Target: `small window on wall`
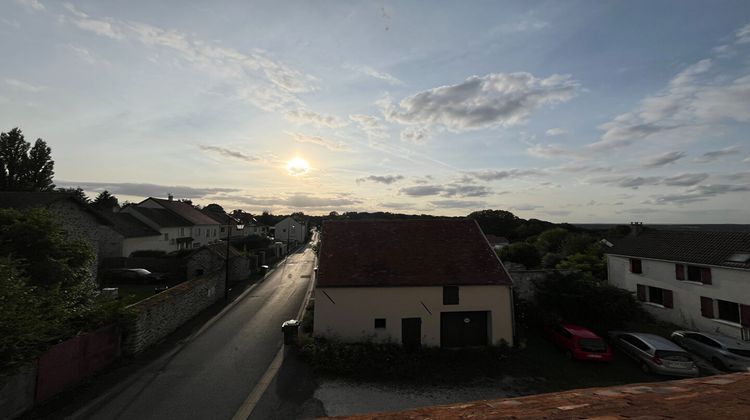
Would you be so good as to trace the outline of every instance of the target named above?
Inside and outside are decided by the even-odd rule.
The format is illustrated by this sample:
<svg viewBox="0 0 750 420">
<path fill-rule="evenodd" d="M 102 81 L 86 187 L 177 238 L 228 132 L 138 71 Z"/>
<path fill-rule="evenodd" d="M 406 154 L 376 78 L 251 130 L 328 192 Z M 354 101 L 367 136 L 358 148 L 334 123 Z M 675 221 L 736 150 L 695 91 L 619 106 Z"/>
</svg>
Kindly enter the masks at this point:
<svg viewBox="0 0 750 420">
<path fill-rule="evenodd" d="M 458 286 L 443 286 L 443 305 L 459 305 L 459 290 Z"/>
<path fill-rule="evenodd" d="M 717 318 L 729 322 L 740 323 L 740 305 L 736 303 L 717 299 L 718 314 Z"/>
<path fill-rule="evenodd" d="M 386 319 L 382 318 L 378 318 L 374 319 L 374 328 L 377 329 L 385 329 L 386 327 Z"/>
<path fill-rule="evenodd" d="M 642 263 L 641 259 L 631 258 L 629 259 L 630 263 L 630 272 L 636 274 L 641 274 L 642 272 Z"/>
<path fill-rule="evenodd" d="M 639 301 L 651 303 L 662 306 L 666 308 L 673 308 L 673 293 L 671 290 L 638 284 L 637 287 L 637 297 Z"/>
<path fill-rule="evenodd" d="M 711 285 L 712 283 L 712 275 L 710 267 L 703 267 L 680 264 L 675 264 L 676 280 L 684 280 Z"/>
</svg>

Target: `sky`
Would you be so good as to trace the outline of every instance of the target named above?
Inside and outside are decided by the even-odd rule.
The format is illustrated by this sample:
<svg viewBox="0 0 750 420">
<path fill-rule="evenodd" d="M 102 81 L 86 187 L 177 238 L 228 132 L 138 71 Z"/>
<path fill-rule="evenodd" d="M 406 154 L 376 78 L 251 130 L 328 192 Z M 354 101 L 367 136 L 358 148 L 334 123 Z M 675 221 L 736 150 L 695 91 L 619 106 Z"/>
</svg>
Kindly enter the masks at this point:
<svg viewBox="0 0 750 420">
<path fill-rule="evenodd" d="M 326 214 L 332 211 L 383 211 L 456 216 L 487 208 L 509 210 L 521 217 L 573 223 L 750 223 L 750 1 L 238 1 L 192 2 L 0 0 L 0 132 L 20 127 L 28 140 L 43 138 L 52 148 L 57 186 L 82 188 L 92 196 L 105 189 L 123 200 L 137 202 L 148 196 L 187 198 L 200 205 L 215 203 L 252 212 Z"/>
</svg>

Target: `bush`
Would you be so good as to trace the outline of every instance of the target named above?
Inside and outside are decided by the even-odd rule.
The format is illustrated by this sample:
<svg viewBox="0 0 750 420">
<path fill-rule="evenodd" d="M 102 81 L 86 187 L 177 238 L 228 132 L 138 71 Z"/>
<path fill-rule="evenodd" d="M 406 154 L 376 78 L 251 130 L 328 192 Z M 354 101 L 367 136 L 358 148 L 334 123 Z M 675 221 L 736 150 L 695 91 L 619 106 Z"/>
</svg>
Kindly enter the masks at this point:
<svg viewBox="0 0 750 420">
<path fill-rule="evenodd" d="M 501 249 L 499 255 L 503 261 L 508 261 L 522 264 L 528 268 L 534 268 L 540 266 L 541 260 L 538 251 L 534 246 L 527 243 L 513 243 Z"/>
</svg>

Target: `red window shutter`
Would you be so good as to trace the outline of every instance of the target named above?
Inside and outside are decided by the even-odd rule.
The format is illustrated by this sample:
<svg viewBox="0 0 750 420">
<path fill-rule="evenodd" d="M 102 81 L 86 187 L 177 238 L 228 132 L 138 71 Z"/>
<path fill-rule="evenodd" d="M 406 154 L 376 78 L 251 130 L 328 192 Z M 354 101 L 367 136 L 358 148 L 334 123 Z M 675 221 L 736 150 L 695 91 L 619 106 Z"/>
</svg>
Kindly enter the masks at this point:
<svg viewBox="0 0 750 420">
<path fill-rule="evenodd" d="M 750 327 L 750 305 L 746 305 L 740 304 L 740 312 L 741 316 L 740 318 L 741 324 L 745 327 Z"/>
<path fill-rule="evenodd" d="M 684 280 L 685 278 L 685 266 L 682 264 L 677 264 L 675 265 L 676 279 L 679 280 Z"/>
<path fill-rule="evenodd" d="M 710 267 L 704 267 L 702 268 L 701 269 L 701 279 L 702 283 L 707 284 L 712 284 L 712 280 L 711 271 Z"/>
<path fill-rule="evenodd" d="M 670 290 L 663 289 L 663 306 L 667 308 L 673 308 L 673 292 Z"/>
<path fill-rule="evenodd" d="M 714 318 L 714 316 L 713 299 L 706 297 L 701 296 L 703 297 L 699 298 L 701 299 L 701 313 L 703 317 L 710 318 Z"/>
<path fill-rule="evenodd" d="M 640 301 L 645 301 L 646 299 L 646 286 L 644 285 L 638 284 L 637 287 L 637 299 Z"/>
<path fill-rule="evenodd" d="M 629 269 L 630 272 L 632 273 L 636 272 L 634 270 L 634 259 L 630 258 L 632 259 L 629 259 L 630 268 Z"/>
</svg>

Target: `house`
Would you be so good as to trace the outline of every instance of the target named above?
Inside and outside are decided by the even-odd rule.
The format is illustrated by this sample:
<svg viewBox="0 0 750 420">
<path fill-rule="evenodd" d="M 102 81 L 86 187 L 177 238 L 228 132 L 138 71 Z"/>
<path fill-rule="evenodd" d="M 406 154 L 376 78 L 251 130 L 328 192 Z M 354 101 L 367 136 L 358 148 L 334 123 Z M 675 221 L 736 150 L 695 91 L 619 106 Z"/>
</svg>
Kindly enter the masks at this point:
<svg viewBox="0 0 750 420">
<path fill-rule="evenodd" d="M 501 250 L 502 248 L 506 246 L 510 243 L 507 238 L 493 235 L 491 234 L 487 234 L 486 236 L 487 240 L 493 248 L 497 251 Z"/>
<path fill-rule="evenodd" d="M 235 238 L 253 235 L 257 235 L 256 231 L 245 221 L 232 215 L 217 210 L 213 211 L 207 210 L 205 208 L 199 211 L 210 217 L 215 221 L 220 224 L 219 234 L 219 238 L 223 240 L 227 238 L 227 225 L 229 225 L 229 238 Z M 243 225 L 243 229 L 239 229 L 239 225 Z"/>
<path fill-rule="evenodd" d="M 189 280 L 210 273 L 225 269 L 227 262 L 227 248 L 226 243 L 216 243 L 204 246 L 194 251 L 186 258 L 187 280 Z M 248 278 L 253 270 L 257 269 L 257 256 L 246 256 L 230 245 L 229 250 L 230 281 L 235 282 L 243 280 Z"/>
<path fill-rule="evenodd" d="M 102 254 L 103 257 L 129 257 L 132 252 L 142 250 L 152 250 L 159 249 L 162 241 L 162 236 L 160 232 L 152 228 L 131 214 L 124 212 L 102 212 L 101 215 L 108 220 L 111 224 L 110 228 L 116 233 L 106 245 Z"/>
<path fill-rule="evenodd" d="M 12 208 L 20 210 L 35 208 L 45 209 L 57 216 L 68 238 L 76 238 L 86 240 L 95 252 L 95 258 L 90 269 L 92 276 L 96 278 L 99 259 L 104 254 L 109 243 L 117 241 L 117 233 L 111 229 L 111 222 L 105 218 L 98 212 L 92 209 L 72 194 L 61 192 L 15 192 L 1 191 L 0 196 L 0 208 Z"/>
<path fill-rule="evenodd" d="M 318 275 L 315 290 L 314 328 L 316 336 L 333 337 L 350 342 L 369 340 L 398 342 L 408 347 L 423 345 L 428 346 L 456 347 L 507 343 L 512 345 L 514 334 L 512 280 L 494 251 L 490 247 L 477 223 L 469 219 L 435 219 L 431 220 L 369 221 L 328 221 L 323 223 Z"/>
<path fill-rule="evenodd" d="M 608 268 L 608 279 L 611 284 L 635 293 L 647 310 L 657 318 L 688 328 L 719 333 L 750 341 L 750 251 L 750 232 L 644 230 L 640 224 L 633 224 L 631 234 L 623 238 L 610 238 L 605 242 Z"/>
<path fill-rule="evenodd" d="M 299 244 L 304 243 L 307 235 L 307 227 L 305 223 L 299 221 L 292 217 L 287 217 L 275 225 L 274 230 L 274 236 L 276 240 L 284 243 L 288 243 L 293 246 Z"/>
<path fill-rule="evenodd" d="M 121 211 L 130 214 L 162 235 L 162 240 L 155 249 L 169 252 L 183 249 L 196 248 L 221 240 L 220 233 L 220 225 L 217 221 L 198 210 L 189 204 L 175 200 L 170 196 L 166 200 L 151 197 L 137 204 L 125 206 Z"/>
</svg>

